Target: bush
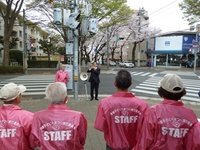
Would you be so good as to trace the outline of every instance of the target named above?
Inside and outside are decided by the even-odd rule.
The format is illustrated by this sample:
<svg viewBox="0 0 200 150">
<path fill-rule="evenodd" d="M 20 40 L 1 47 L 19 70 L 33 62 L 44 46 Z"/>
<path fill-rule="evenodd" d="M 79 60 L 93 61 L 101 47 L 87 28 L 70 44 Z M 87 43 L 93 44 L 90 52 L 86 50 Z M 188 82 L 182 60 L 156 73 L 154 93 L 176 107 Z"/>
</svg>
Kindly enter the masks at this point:
<svg viewBox="0 0 200 150">
<path fill-rule="evenodd" d="M 23 73 L 23 67 L 21 66 L 10 66 L 6 67 L 4 66 L 0 66 L 0 73 L 3 74 L 16 73 Z"/>
<path fill-rule="evenodd" d="M 58 61 L 39 61 L 33 60 L 29 60 L 27 61 L 28 65 L 28 68 L 57 68 Z"/>
</svg>

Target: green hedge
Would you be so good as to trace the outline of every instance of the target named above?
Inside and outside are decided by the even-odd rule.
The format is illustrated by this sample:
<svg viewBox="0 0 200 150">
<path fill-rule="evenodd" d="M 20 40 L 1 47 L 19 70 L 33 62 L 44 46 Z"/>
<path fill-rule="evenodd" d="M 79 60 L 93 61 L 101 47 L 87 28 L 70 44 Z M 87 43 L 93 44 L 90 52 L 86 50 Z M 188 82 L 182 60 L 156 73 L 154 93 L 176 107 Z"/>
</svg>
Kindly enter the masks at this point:
<svg viewBox="0 0 200 150">
<path fill-rule="evenodd" d="M 29 60 L 27 61 L 28 65 L 28 68 L 57 68 L 58 61 L 49 61 L 51 62 L 47 61 L 39 61 L 33 60 Z"/>
<path fill-rule="evenodd" d="M 16 73 L 23 73 L 23 67 L 21 66 L 7 66 L 9 67 L 0 66 L 0 73 L 3 74 Z"/>
</svg>

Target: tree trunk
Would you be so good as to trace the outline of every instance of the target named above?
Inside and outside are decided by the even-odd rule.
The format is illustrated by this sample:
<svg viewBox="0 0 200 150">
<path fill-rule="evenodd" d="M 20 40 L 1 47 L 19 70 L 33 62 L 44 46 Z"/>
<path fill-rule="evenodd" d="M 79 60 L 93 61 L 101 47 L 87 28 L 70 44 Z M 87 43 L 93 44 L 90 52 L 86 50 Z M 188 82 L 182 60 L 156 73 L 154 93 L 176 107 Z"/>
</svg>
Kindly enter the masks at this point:
<svg viewBox="0 0 200 150">
<path fill-rule="evenodd" d="M 9 66 L 9 43 L 10 45 L 9 37 L 10 36 L 6 35 L 4 37 L 4 53 L 3 62 L 3 66 L 5 66 L 5 67 Z"/>
<path fill-rule="evenodd" d="M 135 66 L 135 52 L 137 44 L 137 42 L 134 42 L 133 48 L 132 51 L 132 62 Z"/>
</svg>

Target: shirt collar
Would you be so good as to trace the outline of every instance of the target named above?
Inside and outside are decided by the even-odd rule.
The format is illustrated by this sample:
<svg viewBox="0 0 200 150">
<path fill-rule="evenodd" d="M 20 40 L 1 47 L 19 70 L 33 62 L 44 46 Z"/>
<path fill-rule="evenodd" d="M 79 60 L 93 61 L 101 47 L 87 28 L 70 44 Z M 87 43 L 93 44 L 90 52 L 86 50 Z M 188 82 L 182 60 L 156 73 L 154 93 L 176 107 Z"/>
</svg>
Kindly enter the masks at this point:
<svg viewBox="0 0 200 150">
<path fill-rule="evenodd" d="M 47 108 L 50 109 L 70 109 L 66 106 L 68 105 L 62 104 L 52 104 Z"/>
<path fill-rule="evenodd" d="M 130 92 L 117 92 L 112 95 L 112 96 L 117 97 L 136 97 Z"/>
<path fill-rule="evenodd" d="M 180 101 L 177 101 L 173 100 L 165 99 L 160 103 L 162 104 L 166 104 L 178 106 L 183 106 L 183 102 L 179 100 Z"/>
</svg>

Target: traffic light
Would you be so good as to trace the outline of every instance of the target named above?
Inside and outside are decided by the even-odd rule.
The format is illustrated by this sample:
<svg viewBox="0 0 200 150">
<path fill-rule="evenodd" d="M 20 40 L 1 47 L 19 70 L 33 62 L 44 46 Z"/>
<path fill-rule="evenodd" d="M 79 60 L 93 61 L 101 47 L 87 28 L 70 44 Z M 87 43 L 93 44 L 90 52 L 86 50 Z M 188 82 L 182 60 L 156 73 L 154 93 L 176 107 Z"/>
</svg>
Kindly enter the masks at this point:
<svg viewBox="0 0 200 150">
<path fill-rule="evenodd" d="M 80 22 L 78 20 L 80 16 L 80 14 L 78 13 L 71 13 L 69 17 L 69 19 L 67 25 L 72 29 L 78 29 L 80 25 Z"/>
<path fill-rule="evenodd" d="M 124 40 L 124 37 L 117 37 L 117 40 Z"/>
</svg>

